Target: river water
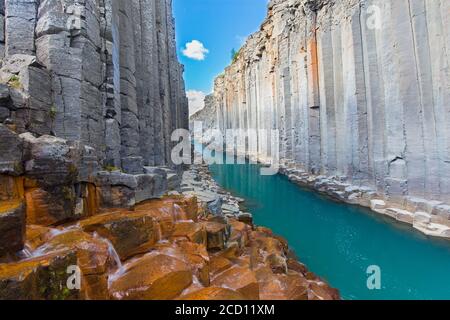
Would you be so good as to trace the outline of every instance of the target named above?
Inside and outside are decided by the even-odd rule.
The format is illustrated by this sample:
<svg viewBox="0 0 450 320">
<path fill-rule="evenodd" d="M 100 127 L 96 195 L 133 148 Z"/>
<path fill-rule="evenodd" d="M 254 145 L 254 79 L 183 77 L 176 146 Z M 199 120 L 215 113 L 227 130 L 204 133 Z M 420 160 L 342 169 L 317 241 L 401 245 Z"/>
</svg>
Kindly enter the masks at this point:
<svg viewBox="0 0 450 320">
<path fill-rule="evenodd" d="M 213 177 L 221 186 L 246 200 L 245 205 L 254 216 L 256 224 L 271 228 L 274 232 L 286 238 L 298 257 L 312 271 L 340 290 L 344 299 L 450 299 L 450 241 L 430 239 L 410 227 L 381 216 L 363 208 L 335 202 L 313 192 L 294 185 L 281 175 L 269 176 L 261 176 L 259 166 L 251 164 L 235 165 L 214 165 L 210 166 Z M 367 284 L 370 274 L 366 272 L 370 266 L 379 266 L 381 289 L 370 290 Z M 373 284 L 373 278 L 368 282 Z"/>
</svg>

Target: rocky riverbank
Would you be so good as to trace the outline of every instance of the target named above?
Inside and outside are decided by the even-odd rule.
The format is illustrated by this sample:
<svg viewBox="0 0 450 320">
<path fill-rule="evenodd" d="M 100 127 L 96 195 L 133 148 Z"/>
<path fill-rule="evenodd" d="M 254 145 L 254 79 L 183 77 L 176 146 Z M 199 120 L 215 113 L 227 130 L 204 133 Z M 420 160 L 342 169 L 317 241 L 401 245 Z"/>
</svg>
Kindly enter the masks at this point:
<svg viewBox="0 0 450 320">
<path fill-rule="evenodd" d="M 293 162 L 286 162 L 280 166 L 280 173 L 286 176 L 291 182 L 300 186 L 309 188 L 328 196 L 336 200 L 350 204 L 366 207 L 377 213 L 391 218 L 399 222 L 410 225 L 415 229 L 426 235 L 433 237 L 450 239 L 450 206 L 440 201 L 432 201 L 414 197 L 405 197 L 401 202 L 395 201 L 378 192 L 373 188 L 359 185 L 355 185 L 345 176 L 333 176 L 315 175 L 307 172 Z"/>
<path fill-rule="evenodd" d="M 408 224 L 427 235 L 450 238 L 450 216 L 449 105 L 450 92 L 448 84 L 449 75 L 448 30 L 449 17 L 441 13 L 449 11 L 450 1 L 360 0 L 273 0 L 269 2 L 267 17 L 258 31 L 249 37 L 230 66 L 215 81 L 214 93 L 205 100 L 205 108 L 191 117 L 191 121 L 202 121 L 204 129 L 219 129 L 225 136 L 226 130 L 234 129 L 247 144 L 237 146 L 238 150 L 264 163 L 268 159 L 279 156 L 283 165 L 283 172 L 295 183 L 313 188 L 345 202 L 370 207 L 377 212 Z M 278 134 L 278 155 L 270 154 L 274 149 L 267 146 L 268 130 L 275 129 Z"/>
<path fill-rule="evenodd" d="M 19 252 L 14 260 L 0 265 L 0 299 L 166 299 L 207 300 L 275 299 L 310 300 L 339 299 L 339 294 L 307 269 L 291 255 L 286 241 L 265 228 L 254 226 L 249 216 L 235 210 L 238 199 L 216 188 L 209 179 L 203 179 L 207 174 L 206 167 L 196 167 L 184 174 L 184 189 L 189 189 L 187 181 L 194 182 L 195 188 L 184 193 L 197 193 L 199 197 L 174 195 L 144 202 L 129 209 L 102 209 L 92 216 L 73 223 L 50 227 L 27 224 L 26 228 L 25 249 Z M 81 289 L 68 287 L 71 272 L 77 268 L 80 272 Z M 224 199 L 221 213 L 215 203 L 216 199 L 206 199 L 205 192 L 213 193 Z M 204 187 L 200 188 L 197 182 L 201 176 Z"/>
</svg>

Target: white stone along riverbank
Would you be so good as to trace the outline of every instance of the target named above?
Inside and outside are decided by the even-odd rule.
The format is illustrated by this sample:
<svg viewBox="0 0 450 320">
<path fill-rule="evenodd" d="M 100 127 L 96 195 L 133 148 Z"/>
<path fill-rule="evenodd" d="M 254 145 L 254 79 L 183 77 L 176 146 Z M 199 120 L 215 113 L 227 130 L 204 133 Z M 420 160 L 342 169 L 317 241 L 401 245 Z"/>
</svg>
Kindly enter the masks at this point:
<svg viewBox="0 0 450 320">
<path fill-rule="evenodd" d="M 370 207 L 375 211 L 412 225 L 426 234 L 441 237 L 450 237 L 450 66 L 449 0 L 271 0 L 268 6 L 268 13 L 259 31 L 250 36 L 232 63 L 215 81 L 214 93 L 205 99 L 205 108 L 191 117 L 191 122 L 202 121 L 204 129 L 218 129 L 223 133 L 230 129 L 237 131 L 240 137 L 256 132 L 258 137 L 236 147 L 242 153 L 247 152 L 251 158 L 265 163 L 273 148 L 267 144 L 272 129 L 279 133 L 278 148 L 284 173 L 294 182 L 310 186 L 343 201 Z"/>
</svg>

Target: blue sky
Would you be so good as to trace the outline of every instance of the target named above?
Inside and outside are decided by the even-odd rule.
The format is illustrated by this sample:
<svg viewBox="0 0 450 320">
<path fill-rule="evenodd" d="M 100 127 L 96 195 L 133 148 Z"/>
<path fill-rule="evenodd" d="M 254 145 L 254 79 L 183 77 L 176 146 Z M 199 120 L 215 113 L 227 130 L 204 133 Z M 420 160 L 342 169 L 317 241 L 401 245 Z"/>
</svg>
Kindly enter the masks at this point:
<svg viewBox="0 0 450 320">
<path fill-rule="evenodd" d="M 247 36 L 258 30 L 266 14 L 268 0 L 173 0 L 174 15 L 176 20 L 177 42 L 179 59 L 185 66 L 185 78 L 187 90 L 200 91 L 206 93 L 212 92 L 213 86 L 213 80 L 218 74 L 222 73 L 224 69 L 231 61 L 231 52 L 233 48 L 238 50 Z"/>
</svg>

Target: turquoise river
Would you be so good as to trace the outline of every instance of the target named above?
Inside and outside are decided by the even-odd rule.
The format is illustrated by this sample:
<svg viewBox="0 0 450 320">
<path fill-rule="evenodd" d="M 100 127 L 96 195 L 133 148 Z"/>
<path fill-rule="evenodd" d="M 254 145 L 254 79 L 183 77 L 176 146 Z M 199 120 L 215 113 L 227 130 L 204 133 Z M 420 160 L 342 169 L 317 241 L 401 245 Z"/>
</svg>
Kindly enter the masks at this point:
<svg viewBox="0 0 450 320">
<path fill-rule="evenodd" d="M 211 171 L 214 179 L 224 188 L 245 199 L 245 207 L 253 213 L 256 224 L 271 228 L 274 232 L 286 238 L 298 257 L 312 271 L 340 290 L 343 299 L 450 299 L 450 241 L 427 238 L 409 226 L 403 225 L 362 208 L 334 202 L 318 194 L 294 185 L 281 175 L 269 176 L 260 175 L 259 165 L 235 165 L 211 165 Z M 367 286 L 367 268 L 374 265 L 381 269 L 381 290 L 369 290 Z"/>
</svg>

